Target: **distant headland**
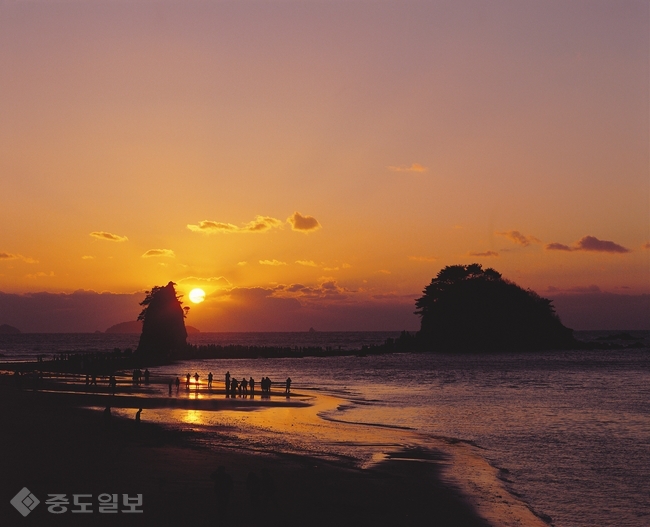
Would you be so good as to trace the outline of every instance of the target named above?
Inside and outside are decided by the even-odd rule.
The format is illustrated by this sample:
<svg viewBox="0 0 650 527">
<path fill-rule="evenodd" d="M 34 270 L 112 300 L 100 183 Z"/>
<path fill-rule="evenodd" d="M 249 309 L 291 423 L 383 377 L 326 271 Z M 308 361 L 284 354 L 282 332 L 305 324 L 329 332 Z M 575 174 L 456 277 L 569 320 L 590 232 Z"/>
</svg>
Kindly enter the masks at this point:
<svg viewBox="0 0 650 527">
<path fill-rule="evenodd" d="M 4 324 L 0 325 L 0 334 L 3 335 L 12 335 L 21 334 L 21 331 L 17 328 L 14 327 L 7 324 Z"/>
</svg>

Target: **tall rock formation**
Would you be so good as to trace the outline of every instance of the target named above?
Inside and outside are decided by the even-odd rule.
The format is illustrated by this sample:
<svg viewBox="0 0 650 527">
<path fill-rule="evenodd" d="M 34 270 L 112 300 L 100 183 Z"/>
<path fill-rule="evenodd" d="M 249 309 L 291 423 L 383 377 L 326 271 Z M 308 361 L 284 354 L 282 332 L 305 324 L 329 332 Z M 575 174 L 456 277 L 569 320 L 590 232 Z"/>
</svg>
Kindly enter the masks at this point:
<svg viewBox="0 0 650 527">
<path fill-rule="evenodd" d="M 137 353 L 146 360 L 152 362 L 161 361 L 178 354 L 185 350 L 187 345 L 187 332 L 185 327 L 184 318 L 189 308 L 184 308 L 175 290 L 175 284 L 170 281 L 165 287 L 157 286 L 153 287 L 141 304 L 144 308 L 137 319 L 143 322 Z"/>
</svg>

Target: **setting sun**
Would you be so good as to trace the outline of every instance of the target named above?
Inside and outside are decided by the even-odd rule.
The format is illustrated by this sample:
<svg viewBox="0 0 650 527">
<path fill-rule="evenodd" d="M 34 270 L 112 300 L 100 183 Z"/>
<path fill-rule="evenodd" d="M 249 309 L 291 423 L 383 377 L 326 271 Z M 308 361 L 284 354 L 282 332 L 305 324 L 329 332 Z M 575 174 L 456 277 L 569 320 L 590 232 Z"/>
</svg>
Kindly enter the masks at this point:
<svg viewBox="0 0 650 527">
<path fill-rule="evenodd" d="M 196 289 L 191 290 L 189 294 L 189 297 L 192 303 L 200 303 L 204 301 L 205 299 L 205 293 L 202 289 L 198 288 L 194 288 Z"/>
</svg>

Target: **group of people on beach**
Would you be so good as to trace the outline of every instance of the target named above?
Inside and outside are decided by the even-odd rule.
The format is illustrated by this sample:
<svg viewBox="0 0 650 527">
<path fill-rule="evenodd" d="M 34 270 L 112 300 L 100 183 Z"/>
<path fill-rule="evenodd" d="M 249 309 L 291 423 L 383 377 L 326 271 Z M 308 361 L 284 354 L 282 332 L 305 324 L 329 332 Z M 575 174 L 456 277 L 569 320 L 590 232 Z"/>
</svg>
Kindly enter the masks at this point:
<svg viewBox="0 0 650 527">
<path fill-rule="evenodd" d="M 255 396 L 256 381 L 252 376 L 247 379 L 244 377 L 239 381 L 227 371 L 225 375 L 225 391 L 226 397 L 238 397 Z M 200 386 L 200 376 L 197 371 L 193 376 L 188 372 L 185 376 L 185 387 L 188 392 L 192 385 L 192 379 L 194 379 L 194 387 L 197 391 Z M 262 397 L 271 395 L 271 387 L 273 383 L 269 377 L 263 377 L 260 383 L 261 393 Z M 169 380 L 168 387 L 170 396 L 172 393 L 172 386 L 175 385 L 177 393 L 180 388 L 181 382 L 180 378 L 176 377 L 174 381 Z M 207 376 L 207 388 L 211 390 L 213 385 L 214 375 L 210 371 Z M 285 382 L 285 394 L 290 396 L 291 380 L 289 376 Z"/>
</svg>

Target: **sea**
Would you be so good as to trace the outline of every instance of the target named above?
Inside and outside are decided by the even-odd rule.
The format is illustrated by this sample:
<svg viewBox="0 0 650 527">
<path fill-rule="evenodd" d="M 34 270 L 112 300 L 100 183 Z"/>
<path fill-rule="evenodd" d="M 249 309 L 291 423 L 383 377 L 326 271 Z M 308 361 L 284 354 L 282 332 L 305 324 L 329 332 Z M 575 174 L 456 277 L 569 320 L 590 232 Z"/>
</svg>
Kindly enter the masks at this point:
<svg viewBox="0 0 650 527">
<path fill-rule="evenodd" d="M 289 408 L 251 412 L 211 412 L 211 416 L 180 410 L 157 419 L 171 425 L 179 423 L 202 431 L 209 442 L 210 430 L 237 429 L 243 446 L 264 450 L 264 446 L 315 455 L 363 458 L 357 446 L 393 442 L 400 446 L 399 433 L 410 434 L 410 441 L 444 440 L 469 445 L 494 469 L 500 485 L 547 523 L 559 527 L 615 526 L 620 527 L 648 527 L 650 521 L 650 331 L 624 332 L 635 340 L 602 340 L 618 331 L 574 333 L 579 340 L 617 343 L 622 349 L 579 350 L 478 354 L 401 354 L 269 359 L 232 359 L 184 361 L 152 369 L 152 379 L 159 379 L 162 391 L 169 379 L 199 372 L 203 380 L 209 371 L 222 386 L 225 371 L 237 378 L 268 376 L 278 384 L 291 377 L 293 391 L 312 394 L 333 404 L 321 404 L 310 426 L 300 426 L 296 417 L 301 409 Z M 45 354 L 136 348 L 139 335 L 101 334 L 23 334 L 0 336 L 0 361 L 24 361 Z M 394 332 L 307 332 L 303 333 L 201 333 L 188 337 L 193 344 L 236 344 L 302 347 L 317 346 L 354 350 L 400 335 Z M 624 347 L 638 341 L 642 347 Z M 354 448 L 349 438 L 359 438 Z"/>
</svg>

